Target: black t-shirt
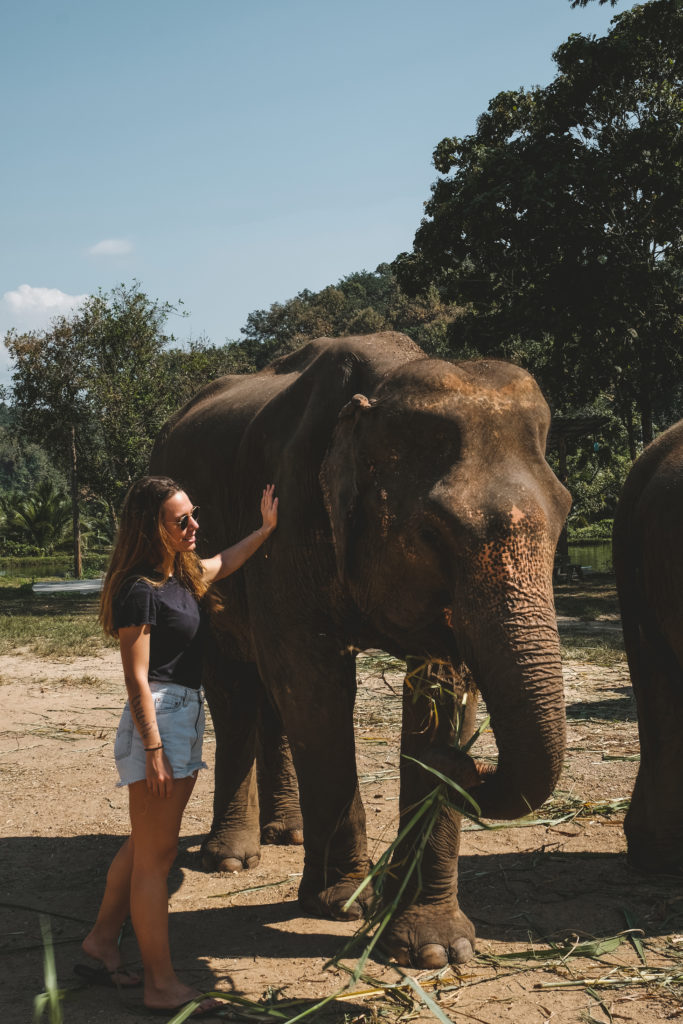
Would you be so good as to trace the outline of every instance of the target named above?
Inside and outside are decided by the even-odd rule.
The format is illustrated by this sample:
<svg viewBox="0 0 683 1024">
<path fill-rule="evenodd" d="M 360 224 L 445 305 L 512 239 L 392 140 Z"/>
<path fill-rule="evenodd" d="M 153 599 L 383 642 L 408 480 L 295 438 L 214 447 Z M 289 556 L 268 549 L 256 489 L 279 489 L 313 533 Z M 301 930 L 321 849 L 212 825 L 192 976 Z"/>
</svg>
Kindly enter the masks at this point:
<svg viewBox="0 0 683 1024">
<path fill-rule="evenodd" d="M 172 575 L 165 582 L 155 587 L 142 578 L 125 583 L 113 601 L 114 626 L 116 630 L 129 626 L 150 625 L 150 660 L 148 677 L 150 682 L 178 684 L 193 689 L 200 689 L 202 673 L 201 628 L 202 621 L 197 599 Z"/>
</svg>

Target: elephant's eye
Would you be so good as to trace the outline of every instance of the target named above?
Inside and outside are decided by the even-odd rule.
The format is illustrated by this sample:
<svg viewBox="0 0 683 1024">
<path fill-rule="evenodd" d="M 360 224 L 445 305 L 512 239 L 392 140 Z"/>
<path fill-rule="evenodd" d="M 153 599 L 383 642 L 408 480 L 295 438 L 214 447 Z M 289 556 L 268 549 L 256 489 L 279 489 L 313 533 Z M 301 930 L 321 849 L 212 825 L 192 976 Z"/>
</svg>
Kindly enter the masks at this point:
<svg viewBox="0 0 683 1024">
<path fill-rule="evenodd" d="M 437 530 L 429 526 L 422 526 L 418 531 L 418 540 L 424 545 L 430 548 L 438 550 L 441 545 L 441 540 L 440 535 Z"/>
</svg>

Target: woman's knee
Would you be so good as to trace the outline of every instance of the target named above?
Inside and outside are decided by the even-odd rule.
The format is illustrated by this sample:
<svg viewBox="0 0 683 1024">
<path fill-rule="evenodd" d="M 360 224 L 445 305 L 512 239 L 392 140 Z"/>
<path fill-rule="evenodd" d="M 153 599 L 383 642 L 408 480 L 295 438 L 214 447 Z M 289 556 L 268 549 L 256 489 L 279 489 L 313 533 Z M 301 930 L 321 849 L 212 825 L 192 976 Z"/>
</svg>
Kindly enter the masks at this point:
<svg viewBox="0 0 683 1024">
<path fill-rule="evenodd" d="M 134 851 L 133 864 L 133 871 L 167 876 L 177 855 L 178 843 L 169 841 L 152 846 L 145 844 L 137 844 Z"/>
</svg>

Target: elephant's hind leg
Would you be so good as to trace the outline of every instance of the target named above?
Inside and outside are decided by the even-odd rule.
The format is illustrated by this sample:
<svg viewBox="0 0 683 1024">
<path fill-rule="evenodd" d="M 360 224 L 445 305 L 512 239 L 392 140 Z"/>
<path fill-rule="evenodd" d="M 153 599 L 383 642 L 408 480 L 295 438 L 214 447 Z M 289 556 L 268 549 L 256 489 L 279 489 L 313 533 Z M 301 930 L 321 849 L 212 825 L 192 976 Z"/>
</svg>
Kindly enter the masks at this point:
<svg viewBox="0 0 683 1024">
<path fill-rule="evenodd" d="M 259 705 L 262 684 L 255 666 L 247 663 L 224 662 L 217 656 L 205 660 L 204 682 L 216 736 L 214 812 L 211 830 L 202 845 L 202 861 L 206 870 L 235 872 L 256 866 L 260 859 L 259 815 L 255 760 Z"/>
<path fill-rule="evenodd" d="M 261 843 L 265 845 L 303 845 L 303 823 L 299 800 L 299 794 L 295 771 L 288 741 L 284 734 L 279 714 L 265 694 L 261 708 L 257 750 L 258 787 L 260 811 Z"/>
<path fill-rule="evenodd" d="M 350 654 L 340 652 L 341 643 L 322 637 L 298 636 L 292 626 L 289 643 L 297 653 L 297 661 L 283 659 L 280 652 L 262 652 L 264 674 L 278 682 L 274 691 L 296 767 L 304 826 L 305 850 L 304 870 L 299 892 L 299 903 L 308 914 L 336 919 L 359 919 L 370 896 L 369 888 L 349 908 L 345 906 L 367 873 L 369 866 L 365 833 L 365 816 L 357 780 L 353 720 L 355 692 L 355 662 Z"/>
</svg>

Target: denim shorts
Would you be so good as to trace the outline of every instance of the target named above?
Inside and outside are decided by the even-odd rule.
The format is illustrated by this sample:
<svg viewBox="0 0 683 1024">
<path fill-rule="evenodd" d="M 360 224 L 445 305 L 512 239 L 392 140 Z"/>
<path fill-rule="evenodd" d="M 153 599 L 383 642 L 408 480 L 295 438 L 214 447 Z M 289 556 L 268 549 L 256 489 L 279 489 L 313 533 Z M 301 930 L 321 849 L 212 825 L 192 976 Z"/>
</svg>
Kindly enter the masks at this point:
<svg viewBox="0 0 683 1024">
<path fill-rule="evenodd" d="M 150 687 L 153 696 L 157 723 L 165 754 L 171 765 L 174 778 L 184 778 L 195 774 L 199 769 L 208 767 L 202 759 L 202 742 L 205 723 L 204 692 L 176 684 L 151 682 Z M 146 779 L 146 755 L 141 737 L 133 721 L 127 701 L 117 731 L 114 749 L 114 755 L 120 779 L 116 786 L 124 786 Z"/>
</svg>

